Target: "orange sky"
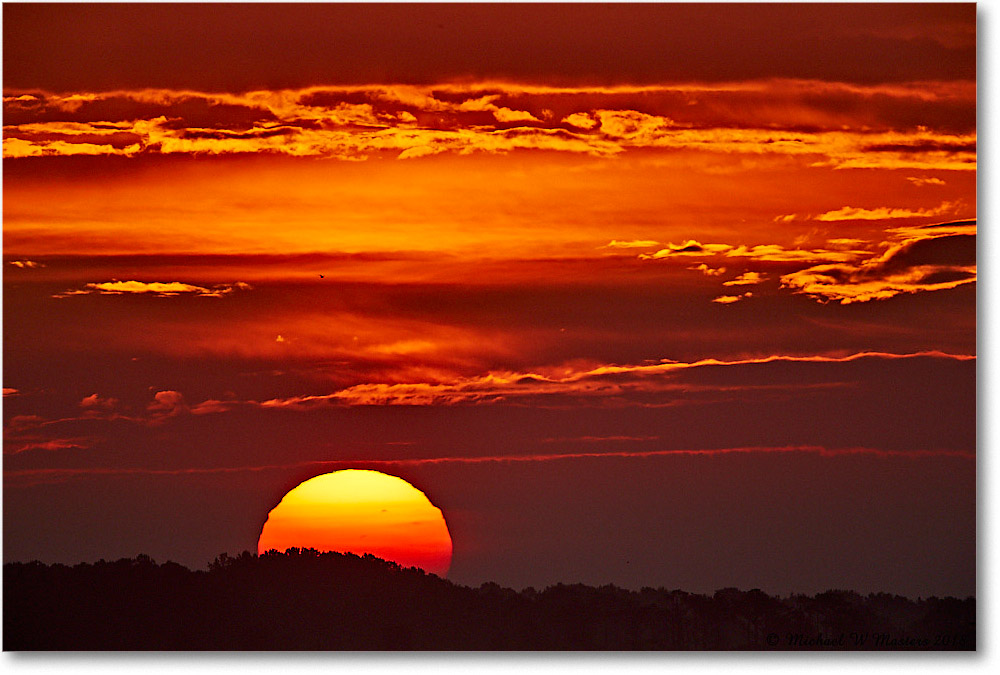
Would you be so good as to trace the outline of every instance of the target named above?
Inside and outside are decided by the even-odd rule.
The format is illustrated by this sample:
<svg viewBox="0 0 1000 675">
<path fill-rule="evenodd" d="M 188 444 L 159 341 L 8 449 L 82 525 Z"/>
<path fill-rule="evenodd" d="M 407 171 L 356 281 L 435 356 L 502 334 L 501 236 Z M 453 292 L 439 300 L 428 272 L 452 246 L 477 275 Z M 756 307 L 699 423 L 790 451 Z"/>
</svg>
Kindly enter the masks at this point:
<svg viewBox="0 0 1000 675">
<path fill-rule="evenodd" d="M 974 495 L 961 491 L 975 475 L 977 133 L 974 4 L 407 6 L 128 6 L 4 5 L 3 129 L 5 557 L 71 560 L 145 551 L 200 566 L 224 549 L 252 548 L 264 517 L 284 492 L 332 462 L 339 468 L 400 466 L 455 524 L 455 579 L 523 584 L 574 580 L 713 588 L 737 584 L 803 591 L 818 581 L 797 565 L 764 561 L 765 547 L 787 560 L 845 559 L 824 577 L 846 588 L 958 593 L 974 588 Z M 891 564 L 869 571 L 867 541 L 778 535 L 764 518 L 827 469 L 831 477 L 809 513 L 836 507 L 849 518 L 917 516 L 922 527 L 887 543 Z M 704 490 L 727 490 L 751 518 L 741 525 L 699 498 L 600 487 L 592 500 L 578 500 L 571 488 L 610 471 L 625 481 L 674 480 L 681 465 Z M 666 516 L 698 524 L 675 532 L 678 584 L 637 549 Z M 745 568 L 708 570 L 714 542 L 748 530 L 760 534 L 760 549 L 744 550 Z M 217 511 L 224 525 L 192 524 L 192 502 Z M 933 536 L 955 538 L 952 562 L 923 545 Z M 884 474 L 896 462 L 900 490 L 850 476 Z M 632 553 L 630 566 L 589 546 L 595 538 Z M 147 536 L 149 520 L 176 523 L 177 538 Z M 101 513 L 133 513 L 114 531 L 100 534 Z M 945 535 L 933 507 L 959 517 L 960 530 Z M 737 480 L 767 466 L 769 491 Z M 551 523 L 564 519 L 556 548 L 543 543 Z M 957 474 L 953 484 L 938 484 L 942 462 Z M 506 458 L 560 457 L 528 476 L 535 460 Z M 912 573 L 891 572 L 906 559 L 922 561 Z M 512 550 L 534 561 L 526 572 Z"/>
</svg>

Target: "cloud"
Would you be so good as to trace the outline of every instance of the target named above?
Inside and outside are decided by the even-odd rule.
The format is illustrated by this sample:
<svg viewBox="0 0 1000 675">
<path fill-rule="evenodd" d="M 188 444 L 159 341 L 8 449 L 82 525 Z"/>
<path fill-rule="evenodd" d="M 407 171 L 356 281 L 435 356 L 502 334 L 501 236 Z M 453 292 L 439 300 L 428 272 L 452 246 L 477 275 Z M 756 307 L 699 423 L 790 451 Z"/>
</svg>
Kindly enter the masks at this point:
<svg viewBox="0 0 1000 675">
<path fill-rule="evenodd" d="M 857 250 L 791 249 L 775 244 L 761 244 L 752 246 L 723 244 L 703 244 L 694 240 L 688 240 L 680 244 L 669 243 L 667 248 L 661 249 L 652 254 L 639 254 L 639 259 L 652 260 L 684 256 L 706 257 L 717 256 L 736 258 L 747 258 L 760 261 L 773 262 L 816 262 L 827 261 L 831 262 L 848 261 L 870 255 L 870 251 Z"/>
<path fill-rule="evenodd" d="M 828 239 L 826 243 L 832 246 L 837 247 L 856 248 L 866 243 L 867 240 L 855 238 L 845 238 L 840 238 Z"/>
<path fill-rule="evenodd" d="M 166 418 L 175 416 L 190 410 L 184 400 L 184 396 L 179 392 L 172 390 L 155 391 L 153 403 L 148 404 L 147 409 L 151 414 L 154 421 L 162 420 Z"/>
<path fill-rule="evenodd" d="M 702 263 L 696 266 L 690 267 L 686 269 L 703 272 L 702 273 L 707 276 L 719 276 L 725 273 L 726 269 L 725 267 L 713 268 L 704 263 Z"/>
<path fill-rule="evenodd" d="M 190 413 L 194 415 L 200 415 L 222 413 L 231 410 L 240 405 L 240 402 L 228 401 L 223 401 L 211 399 L 195 405 L 189 409 Z"/>
<path fill-rule="evenodd" d="M 80 401 L 79 406 L 90 411 L 109 411 L 114 409 L 118 403 L 118 399 L 109 397 L 103 398 L 94 393 L 84 398 Z"/>
<path fill-rule="evenodd" d="M 592 129 L 598 126 L 600 122 L 591 117 L 589 114 L 583 113 L 572 113 L 564 118 L 562 121 L 573 126 L 588 130 Z"/>
<path fill-rule="evenodd" d="M 931 185 L 934 186 L 941 186 L 946 185 L 945 181 L 935 177 L 912 177 L 912 176 L 905 179 L 917 187 L 922 187 Z"/>
<path fill-rule="evenodd" d="M 628 142 L 644 145 L 654 145 L 658 139 L 664 138 L 667 131 L 676 126 L 673 120 L 663 116 L 653 115 L 633 110 L 610 110 L 600 109 L 593 112 L 598 122 L 600 132 L 606 136 L 624 139 Z"/>
<path fill-rule="evenodd" d="M 677 379 L 682 373 L 776 363 L 849 363 L 861 360 L 890 360 L 924 358 L 958 360 L 975 360 L 974 356 L 924 352 L 905 354 L 863 352 L 843 357 L 813 356 L 799 357 L 782 355 L 727 361 L 708 359 L 692 362 L 663 361 L 658 363 L 633 365 L 601 365 L 579 370 L 560 369 L 557 375 L 540 372 L 491 372 L 486 375 L 434 382 L 384 383 L 362 383 L 329 394 L 287 397 L 261 401 L 229 402 L 227 406 L 247 405 L 268 409 L 314 410 L 331 406 L 388 405 L 418 406 L 499 403 L 535 398 L 541 404 L 546 397 L 569 396 L 579 405 L 586 401 L 613 401 L 620 405 L 633 396 L 640 405 L 644 395 L 669 393 L 688 394 L 702 387 L 707 391 L 732 389 L 732 383 L 718 385 L 698 384 Z M 751 388 L 758 385 L 740 384 L 741 389 Z M 745 294 L 734 300 L 730 303 L 751 295 Z"/>
<path fill-rule="evenodd" d="M 761 283 L 766 280 L 766 275 L 756 272 L 746 272 L 731 280 L 722 283 L 725 286 L 754 285 Z"/>
<path fill-rule="evenodd" d="M 881 152 L 888 151 L 902 153 L 955 152 L 960 153 L 976 153 L 976 145 L 974 141 L 957 142 L 925 141 L 918 142 L 884 143 L 865 146 L 861 149 L 866 151 Z"/>
<path fill-rule="evenodd" d="M 899 239 L 920 239 L 938 237 L 949 235 L 975 235 L 977 231 L 977 222 L 973 220 L 964 220 L 922 225 L 906 225 L 887 229 L 888 233 Z"/>
<path fill-rule="evenodd" d="M 938 207 L 930 209 L 916 209 L 881 207 L 869 209 L 846 206 L 834 211 L 829 211 L 816 216 L 815 219 L 821 221 L 874 220 L 880 220 L 904 218 L 935 217 L 954 212 L 961 205 L 956 202 L 943 201 Z"/>
<path fill-rule="evenodd" d="M 838 457 L 864 455 L 879 457 L 908 458 L 918 460 L 935 457 L 947 457 L 970 461 L 976 461 L 976 453 L 952 450 L 916 450 L 902 451 L 860 446 L 846 447 L 828 447 L 817 445 L 785 445 L 781 446 L 752 446 L 703 449 L 596 451 L 464 456 L 452 455 L 380 459 L 354 458 L 331 460 L 307 460 L 290 463 L 234 466 L 165 468 L 129 467 L 42 468 L 5 471 L 5 478 L 23 485 L 35 485 L 96 476 L 174 476 L 265 472 L 309 468 L 350 468 L 373 467 L 493 464 L 524 463 L 614 459 L 645 459 L 658 457 L 750 455 L 759 454 L 808 454 L 826 457 Z M 656 437 L 582 437 L 545 439 L 549 442 L 652 442 Z M 46 442 L 46 449 L 61 449 L 65 447 L 78 447 L 70 440 Z"/>
<path fill-rule="evenodd" d="M 88 436 L 66 435 L 66 428 L 60 426 L 67 422 L 71 423 L 83 418 L 73 418 L 54 420 L 49 420 L 37 415 L 15 415 L 5 421 L 3 433 L 4 440 L 3 455 L 15 455 L 34 450 L 55 451 L 71 449 L 87 449 L 95 445 L 95 439 Z"/>
<path fill-rule="evenodd" d="M 961 431 L 917 431 L 931 409 L 962 422 L 974 394 L 975 356 L 927 352 L 906 354 L 870 353 L 820 356 L 779 355 L 741 359 L 577 364 L 573 366 L 488 372 L 474 376 L 416 374 L 399 387 L 335 386 L 322 396 L 290 396 L 263 402 L 235 398 L 190 399 L 176 390 L 151 391 L 135 403 L 141 414 L 133 418 L 74 418 L 51 420 L 25 416 L 8 420 L 5 435 L 8 449 L 26 448 L 52 440 L 75 439 L 96 449 L 86 456 L 87 466 L 119 466 L 120 457 L 133 457 L 135 465 L 160 468 L 207 465 L 185 440 L 215 429 L 233 441 L 212 466 L 302 459 L 301 450 L 317 437 L 337 437 L 327 457 L 343 459 L 355 455 L 385 459 L 399 455 L 388 446 L 411 441 L 406 457 L 507 453 L 512 441 L 525 454 L 556 450 L 676 450 L 741 446 L 801 444 L 847 448 L 860 445 L 899 450 L 950 450 L 974 453 L 974 438 Z M 77 453 L 68 449 L 55 464 L 40 446 L 35 455 L 23 456 L 6 470 L 78 465 Z M 495 434 L 470 434 L 476 419 L 495 429 L 514 428 L 506 444 Z M 549 439 L 578 438 L 580 447 L 551 448 Z M 374 422 L 363 429 L 342 426 L 359 415 Z M 440 436 L 430 430 L 454 429 L 457 419 L 465 432 Z M 439 408 L 416 414 L 399 407 L 414 405 Z M 773 426 L 767 421 L 787 417 L 790 410 L 799 419 Z M 132 446 L 134 440 L 146 437 L 149 445 Z M 377 407 L 358 412 L 356 405 Z M 901 440 L 900 424 L 908 427 Z"/>
<path fill-rule="evenodd" d="M 108 295 L 136 294 L 141 295 L 147 294 L 157 297 L 169 297 L 187 294 L 203 297 L 221 297 L 236 290 L 251 290 L 252 286 L 244 282 L 237 282 L 230 284 L 221 284 L 215 285 L 210 288 L 181 282 L 143 282 L 133 281 L 117 281 L 93 283 L 87 283 L 84 289 L 68 290 L 52 296 L 56 298 L 93 293 Z"/>
<path fill-rule="evenodd" d="M 815 266 L 782 276 L 780 284 L 796 293 L 804 294 L 822 302 L 834 301 L 844 304 L 888 299 L 903 294 L 952 289 L 962 285 L 977 282 L 976 252 L 975 234 L 948 234 L 907 240 L 889 246 L 884 253 L 857 264 L 840 264 Z"/>
<path fill-rule="evenodd" d="M 742 244 L 724 253 L 725 257 L 742 257 L 760 261 L 781 262 L 839 261 L 849 261 L 868 254 L 869 251 L 812 249 L 790 249 L 779 245 L 765 244 L 748 247 Z"/>
<path fill-rule="evenodd" d="M 2 391 L 2 397 L 10 397 L 19 395 L 19 390 L 15 388 L 4 387 Z"/>
<path fill-rule="evenodd" d="M 87 287 L 103 293 L 113 294 L 130 293 L 140 294 L 149 293 L 163 296 L 184 293 L 193 293 L 204 294 L 212 292 L 206 288 L 179 282 L 170 282 L 164 283 L 156 282 L 122 281 L 112 281 L 114 282 L 88 283 Z"/>
<path fill-rule="evenodd" d="M 818 166 L 975 170 L 975 88 L 952 82 L 866 86 L 814 81 L 774 80 L 753 82 L 634 87 L 548 87 L 512 82 L 486 82 L 463 84 L 346 86 L 222 93 L 163 89 L 119 90 L 105 93 L 43 94 L 23 107 L 11 96 L 4 105 L 18 123 L 4 126 L 4 158 L 70 155 L 209 154 L 258 153 L 321 157 L 362 161 L 384 155 L 408 159 L 443 153 L 501 153 L 516 150 L 543 150 L 609 157 L 632 151 L 686 151 L 746 155 L 796 155 Z M 956 106 L 965 112 L 967 132 L 938 130 L 905 122 L 916 104 L 928 108 L 925 117 L 944 116 L 939 127 L 952 130 Z M 892 101 L 884 125 L 874 124 L 870 114 L 872 100 Z M 496 126 L 529 123 L 514 130 Z M 857 100 L 854 108 L 844 105 L 844 98 Z M 775 219 L 786 222 L 796 219 L 793 214 Z M 757 119 L 747 111 L 762 110 Z M 587 109 L 572 109 L 576 101 Z"/>
<path fill-rule="evenodd" d="M 529 112 L 521 110 L 514 110 L 504 107 L 500 107 L 492 112 L 497 121 L 503 123 L 532 122 L 541 123 L 541 121 Z"/>
<path fill-rule="evenodd" d="M 727 244 L 704 244 L 692 239 L 678 244 L 668 243 L 666 248 L 661 249 L 652 254 L 639 254 L 640 259 L 655 259 L 664 258 L 670 256 L 709 256 L 727 252 L 734 247 Z"/>
<path fill-rule="evenodd" d="M 740 295 L 733 296 L 727 295 L 720 296 L 713 299 L 712 302 L 722 304 L 732 304 L 740 301 L 746 298 L 752 297 L 752 292 L 747 292 Z"/>
<path fill-rule="evenodd" d="M 56 438 L 44 440 L 5 441 L 3 455 L 14 455 L 35 450 L 47 451 L 51 452 L 65 450 L 77 450 L 90 449 L 94 444 L 94 440 L 87 438 Z"/>
<path fill-rule="evenodd" d="M 659 245 L 659 242 L 652 240 L 625 240 L 621 241 L 617 240 L 613 240 L 604 246 L 607 248 L 651 248 Z"/>
</svg>

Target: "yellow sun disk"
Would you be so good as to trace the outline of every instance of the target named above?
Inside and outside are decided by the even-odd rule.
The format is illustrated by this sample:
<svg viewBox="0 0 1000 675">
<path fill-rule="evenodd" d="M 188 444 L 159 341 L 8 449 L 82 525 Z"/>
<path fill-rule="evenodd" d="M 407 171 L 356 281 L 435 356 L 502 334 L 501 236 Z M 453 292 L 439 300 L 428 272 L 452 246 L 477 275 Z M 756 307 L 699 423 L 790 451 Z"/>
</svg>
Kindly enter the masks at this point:
<svg viewBox="0 0 1000 675">
<path fill-rule="evenodd" d="M 323 475 L 309 480 L 290 491 L 270 513 L 263 527 L 258 544 L 259 552 L 275 549 L 280 551 L 295 547 L 360 554 L 369 553 L 408 566 L 417 566 L 444 577 L 450 565 L 452 543 L 441 511 L 432 505 L 425 495 L 402 479 L 373 471 L 346 470 Z"/>
</svg>

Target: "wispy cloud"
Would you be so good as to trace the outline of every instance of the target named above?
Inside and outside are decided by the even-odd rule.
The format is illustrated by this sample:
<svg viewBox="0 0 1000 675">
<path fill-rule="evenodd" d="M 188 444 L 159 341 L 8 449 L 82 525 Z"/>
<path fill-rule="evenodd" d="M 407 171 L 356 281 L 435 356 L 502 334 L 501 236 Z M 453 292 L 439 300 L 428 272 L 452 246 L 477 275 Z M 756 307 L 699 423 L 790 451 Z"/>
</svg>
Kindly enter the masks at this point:
<svg viewBox="0 0 1000 675">
<path fill-rule="evenodd" d="M 659 242 L 652 240 L 627 240 L 621 241 L 617 240 L 613 240 L 604 246 L 607 248 L 650 248 L 658 246 Z"/>
<path fill-rule="evenodd" d="M 912 176 L 905 179 L 917 187 L 932 186 L 943 186 L 947 184 L 944 180 L 934 177 L 912 177 Z"/>
<path fill-rule="evenodd" d="M 909 218 L 937 217 L 953 213 L 959 205 L 954 202 L 944 201 L 937 207 L 929 209 L 915 209 L 888 207 L 881 207 L 870 209 L 845 206 L 839 209 L 822 213 L 814 218 L 820 221 L 873 220 L 881 220 Z"/>
<path fill-rule="evenodd" d="M 876 352 L 864 352 L 842 357 L 818 356 L 776 356 L 728 361 L 705 359 L 692 362 L 664 361 L 652 364 L 600 365 L 587 369 L 563 371 L 558 373 L 532 372 L 493 372 L 480 376 L 432 382 L 388 383 L 362 383 L 328 394 L 278 398 L 261 401 L 230 402 L 210 401 L 212 413 L 247 405 L 268 409 L 286 409 L 309 410 L 331 406 L 354 405 L 410 405 L 415 406 L 498 403 L 533 398 L 540 402 L 551 396 L 572 396 L 577 402 L 612 400 L 621 405 L 627 396 L 688 392 L 698 389 L 732 389 L 735 384 L 705 385 L 674 379 L 683 371 L 691 369 L 721 368 L 776 363 L 845 363 L 860 360 L 935 358 L 958 360 L 975 360 L 974 356 L 926 352 L 899 354 Z M 749 389 L 756 385 L 743 383 L 738 388 Z"/>
<path fill-rule="evenodd" d="M 85 450 L 91 448 L 94 444 L 94 440 L 86 437 L 79 437 L 75 438 L 59 438 L 40 440 L 5 440 L 3 455 L 15 455 L 30 451 L 44 451 L 51 452 L 67 450 Z"/>
<path fill-rule="evenodd" d="M 292 463 L 218 467 L 163 468 L 131 467 L 114 468 L 110 467 L 31 469 L 4 471 L 4 481 L 17 485 L 32 485 L 108 476 L 174 476 L 249 473 L 292 470 L 313 467 L 321 469 L 450 465 L 506 464 L 590 460 L 638 459 L 702 456 L 811 454 L 831 458 L 865 455 L 919 460 L 936 457 L 946 457 L 975 462 L 975 453 L 946 450 L 924 450 L 900 451 L 863 447 L 831 448 L 812 445 L 757 446 L 704 449 L 546 453 L 477 456 L 448 456 L 390 459 L 362 459 L 312 460 Z"/>
</svg>

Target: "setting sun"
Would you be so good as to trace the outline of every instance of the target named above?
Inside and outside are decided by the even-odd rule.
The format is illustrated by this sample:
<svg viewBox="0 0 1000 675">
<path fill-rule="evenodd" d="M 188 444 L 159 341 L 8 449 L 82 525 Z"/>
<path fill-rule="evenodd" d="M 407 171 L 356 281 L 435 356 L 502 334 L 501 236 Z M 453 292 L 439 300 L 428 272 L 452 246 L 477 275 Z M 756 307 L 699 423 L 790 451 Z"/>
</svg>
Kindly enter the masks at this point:
<svg viewBox="0 0 1000 675">
<path fill-rule="evenodd" d="M 450 566 L 452 543 L 443 515 L 422 492 L 400 478 L 369 470 L 343 470 L 315 477 L 302 483 L 287 493 L 276 507 L 270 511 L 259 538 L 258 549 L 260 553 L 274 549 L 283 551 L 291 547 L 312 548 L 322 551 L 348 552 L 360 555 L 366 553 L 407 566 L 415 566 L 445 577 Z"/>
</svg>

